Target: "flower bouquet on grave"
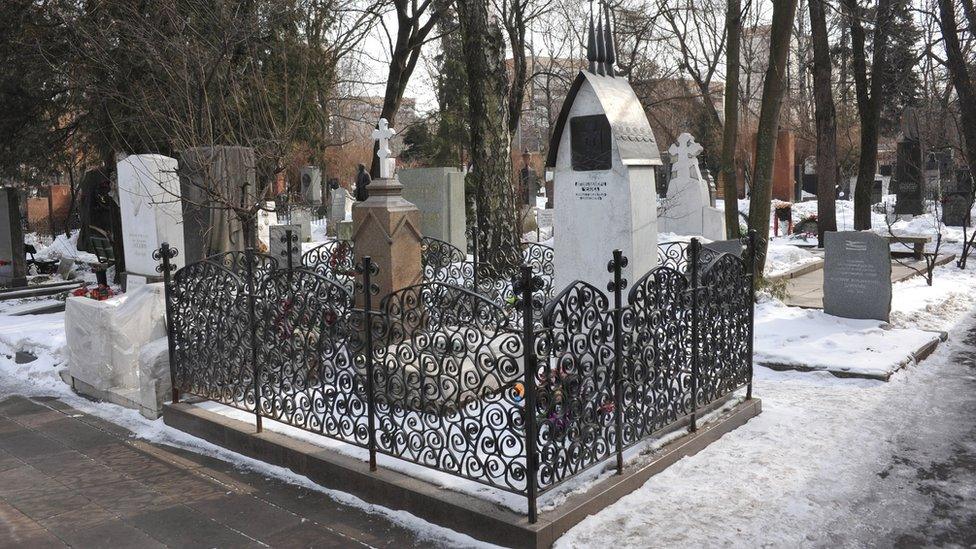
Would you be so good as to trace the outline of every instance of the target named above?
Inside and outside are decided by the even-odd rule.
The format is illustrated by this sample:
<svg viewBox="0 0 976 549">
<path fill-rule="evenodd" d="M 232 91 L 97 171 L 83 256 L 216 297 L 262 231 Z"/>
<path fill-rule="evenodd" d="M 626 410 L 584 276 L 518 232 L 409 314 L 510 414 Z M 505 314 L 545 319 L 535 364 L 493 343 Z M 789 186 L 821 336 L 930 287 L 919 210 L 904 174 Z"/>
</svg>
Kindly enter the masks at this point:
<svg viewBox="0 0 976 549">
<path fill-rule="evenodd" d="M 72 295 L 78 297 L 87 297 L 99 301 L 107 300 L 115 295 L 114 291 L 109 286 L 100 284 L 90 288 L 87 284 L 72 291 Z"/>
<path fill-rule="evenodd" d="M 794 224 L 793 238 L 798 239 L 803 239 L 816 238 L 818 230 L 818 217 L 816 213 L 812 213 L 801 219 L 798 223 Z"/>
</svg>

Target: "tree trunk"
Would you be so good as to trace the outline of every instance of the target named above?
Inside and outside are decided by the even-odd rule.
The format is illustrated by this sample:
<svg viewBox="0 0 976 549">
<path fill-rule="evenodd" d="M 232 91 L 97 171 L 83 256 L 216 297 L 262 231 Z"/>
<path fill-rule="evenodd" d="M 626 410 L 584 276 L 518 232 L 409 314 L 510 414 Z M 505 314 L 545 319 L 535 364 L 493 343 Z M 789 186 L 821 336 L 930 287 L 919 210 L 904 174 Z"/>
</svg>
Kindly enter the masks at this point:
<svg viewBox="0 0 976 549">
<path fill-rule="evenodd" d="M 443 7 L 426 4 L 419 7 L 415 5 L 411 8 L 406 2 L 395 2 L 397 17 L 397 35 L 391 56 L 380 118 L 385 118 L 388 122 L 389 126 L 395 128 L 396 118 L 408 83 L 420 57 L 422 47 L 431 31 L 435 28 L 443 12 Z M 379 178 L 378 142 L 374 142 L 370 173 L 373 178 Z M 430 8 L 429 19 L 421 25 L 423 14 Z"/>
<path fill-rule="evenodd" d="M 509 136 L 514 137 L 520 121 L 527 82 L 527 72 L 525 38 L 526 31 L 524 17 L 525 6 L 523 0 L 513 0 L 510 7 L 511 11 L 511 19 L 507 22 L 508 28 L 509 42 L 512 52 L 512 64 L 513 68 L 508 99 L 509 104 L 508 108 L 509 114 L 508 126 Z"/>
<path fill-rule="evenodd" d="M 889 0 L 879 0 L 873 36 L 873 57 L 870 83 L 868 79 L 864 29 L 862 23 L 863 13 L 856 0 L 844 0 L 850 22 L 853 55 L 852 68 L 854 75 L 861 134 L 860 139 L 860 152 L 854 200 L 854 229 L 859 230 L 871 229 L 871 192 L 876 173 L 876 168 L 882 94 L 883 72 L 886 66 L 885 56 L 887 43 L 886 29 L 891 10 Z"/>
<path fill-rule="evenodd" d="M 771 184 L 774 155 L 779 124 L 779 118 L 786 85 L 786 62 L 790 44 L 790 36 L 798 0 L 781 0 L 774 3 L 771 27 L 771 35 L 769 51 L 769 63 L 765 76 L 761 101 L 761 107 L 758 127 L 753 181 L 750 205 L 749 226 L 757 231 L 759 236 L 756 243 L 756 272 L 761 276 L 764 270 L 769 237 L 769 222 L 772 188 Z"/>
<path fill-rule="evenodd" d="M 507 74 L 504 62 L 505 44 L 497 23 L 489 21 L 486 0 L 458 0 L 456 4 L 462 34 L 463 48 L 468 74 L 468 85 L 471 171 L 468 175 L 474 186 L 480 260 L 493 266 L 497 274 L 504 275 L 521 263 L 520 238 L 517 227 L 515 193 L 511 176 L 510 142 L 508 133 Z"/>
<path fill-rule="evenodd" d="M 809 0 L 809 6 L 813 52 L 814 92 L 817 135 L 817 177 L 818 245 L 822 247 L 824 243 L 824 232 L 837 231 L 835 197 L 838 172 L 838 163 L 836 143 L 836 114 L 832 91 L 831 63 L 825 12 L 825 0 Z"/>
<path fill-rule="evenodd" d="M 940 15 L 939 22 L 945 42 L 947 64 L 958 99 L 958 106 L 960 110 L 961 125 L 965 142 L 964 149 L 967 163 L 972 170 L 976 165 L 976 94 L 959 38 L 956 18 L 953 4 L 951 0 L 939 0 L 939 7 Z"/>
<path fill-rule="evenodd" d="M 735 158 L 738 131 L 740 42 L 742 9 L 740 0 L 728 0 L 726 18 L 727 40 L 726 79 L 724 103 L 725 120 L 722 145 L 721 171 L 727 238 L 731 239 L 740 238 L 738 208 L 738 194 Z"/>
</svg>

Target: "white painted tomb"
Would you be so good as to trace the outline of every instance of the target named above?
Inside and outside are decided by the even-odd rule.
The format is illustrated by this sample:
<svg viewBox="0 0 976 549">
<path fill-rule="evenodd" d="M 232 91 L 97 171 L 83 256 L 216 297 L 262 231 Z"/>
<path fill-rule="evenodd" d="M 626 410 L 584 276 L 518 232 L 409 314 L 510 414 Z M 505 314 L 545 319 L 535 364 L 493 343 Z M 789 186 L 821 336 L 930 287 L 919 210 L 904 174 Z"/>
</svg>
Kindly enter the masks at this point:
<svg viewBox="0 0 976 549">
<path fill-rule="evenodd" d="M 656 191 L 654 167 L 662 163 L 652 130 L 638 98 L 625 77 L 615 76 L 612 32 L 609 28 L 611 19 L 609 11 L 600 14 L 599 32 L 595 31 L 591 15 L 588 48 L 589 69 L 580 72 L 572 86 L 555 125 L 546 166 L 554 171 L 554 224 L 559 227 L 554 239 L 555 256 L 554 265 L 557 292 L 576 280 L 582 280 L 605 292 L 612 275 L 606 270 L 614 250 L 619 248 L 629 260 L 623 276 L 632 282 L 656 265 L 657 233 Z"/>
</svg>

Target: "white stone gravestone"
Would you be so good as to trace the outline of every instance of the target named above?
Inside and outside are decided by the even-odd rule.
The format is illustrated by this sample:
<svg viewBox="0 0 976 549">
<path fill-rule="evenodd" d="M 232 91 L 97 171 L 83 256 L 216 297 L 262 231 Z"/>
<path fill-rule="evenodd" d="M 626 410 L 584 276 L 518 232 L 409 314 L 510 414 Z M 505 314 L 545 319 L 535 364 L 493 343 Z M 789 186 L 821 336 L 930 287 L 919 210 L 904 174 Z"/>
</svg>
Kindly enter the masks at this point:
<svg viewBox="0 0 976 549">
<path fill-rule="evenodd" d="M 578 74 L 562 107 L 550 142 L 547 166 L 554 169 L 554 221 L 560 229 L 555 236 L 555 286 L 558 291 L 578 279 L 605 291 L 611 275 L 606 271 L 614 249 L 620 249 L 629 261 L 623 275 L 632 282 L 655 266 L 657 242 L 656 196 L 654 167 L 662 163 L 650 124 L 639 100 L 626 78 L 614 76 L 613 49 L 595 48 L 594 29 L 591 17 L 588 56 L 590 67 Z M 600 37 L 604 44 L 613 44 L 608 20 L 605 35 Z"/>
<path fill-rule="evenodd" d="M 270 226 L 278 224 L 277 218 L 277 214 L 275 210 L 276 205 L 274 201 L 265 202 L 265 208 L 258 211 L 257 218 L 257 237 L 260 244 L 266 253 L 270 248 Z"/>
<path fill-rule="evenodd" d="M 339 223 L 347 219 L 347 216 L 351 214 L 351 208 L 354 201 L 345 189 L 341 187 L 332 191 L 329 210 L 327 230 L 329 234 L 335 235 Z"/>
<path fill-rule="evenodd" d="M 434 168 L 401 169 L 396 176 L 403 186 L 402 196 L 417 206 L 421 214 L 421 229 L 424 235 L 445 241 L 461 249 L 466 249 L 465 224 L 465 200 L 464 173 L 457 168 L 443 167 Z"/>
<path fill-rule="evenodd" d="M 302 242 L 308 241 L 311 237 L 312 211 L 305 209 L 299 208 L 292 210 L 290 217 L 290 223 L 301 226 Z"/>
<path fill-rule="evenodd" d="M 322 203 L 322 177 L 321 170 L 315 166 L 305 166 L 300 171 L 300 178 L 302 197 L 309 204 L 318 205 Z"/>
<path fill-rule="evenodd" d="M 291 245 L 291 251 L 292 267 L 297 268 L 301 266 L 301 243 L 303 240 L 302 230 L 300 225 L 294 224 L 283 225 L 282 224 L 270 226 L 270 242 L 269 255 L 277 259 L 279 268 L 286 268 L 288 265 L 288 231 L 291 231 L 292 240 Z"/>
<path fill-rule="evenodd" d="M 178 163 L 176 159 L 160 155 L 148 154 L 128 156 L 117 164 L 119 198 L 123 233 L 123 241 L 128 284 L 137 286 L 148 278 L 156 280 L 159 276 L 156 269 L 159 262 L 151 257 L 164 241 L 181 252 L 172 260 L 176 268 L 183 267 L 185 260 L 183 214 L 180 199 L 180 183 L 177 171 Z"/>
<path fill-rule="evenodd" d="M 711 201 L 708 181 L 701 173 L 697 157 L 704 150 L 689 133 L 682 133 L 675 144 L 669 148 L 671 159 L 671 176 L 659 221 L 661 230 L 681 235 L 700 235 L 710 240 L 724 240 L 725 236 L 724 212 L 711 206 Z"/>
</svg>

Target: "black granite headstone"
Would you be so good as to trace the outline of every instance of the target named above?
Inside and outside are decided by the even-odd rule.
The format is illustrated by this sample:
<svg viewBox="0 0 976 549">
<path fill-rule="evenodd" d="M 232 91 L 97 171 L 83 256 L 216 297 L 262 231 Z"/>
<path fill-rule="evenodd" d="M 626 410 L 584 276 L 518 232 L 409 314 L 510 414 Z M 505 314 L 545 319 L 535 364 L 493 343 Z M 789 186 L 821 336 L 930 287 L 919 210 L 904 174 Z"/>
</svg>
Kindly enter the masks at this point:
<svg viewBox="0 0 976 549">
<path fill-rule="evenodd" d="M 890 247 L 888 240 L 876 234 L 868 232 L 849 231 L 845 232 L 829 232 L 825 233 L 824 296 L 824 313 L 845 318 L 889 320 L 892 293 Z"/>
<path fill-rule="evenodd" d="M 943 208 L 942 217 L 944 225 L 953 226 L 962 226 L 968 223 L 967 216 L 969 209 L 969 197 L 961 193 L 948 193 L 943 199 Z"/>
<path fill-rule="evenodd" d="M 802 190 L 807 193 L 817 195 L 817 187 L 818 181 L 816 173 L 803 173 L 802 176 Z"/>
<path fill-rule="evenodd" d="M 963 168 L 954 170 L 954 177 L 946 185 L 943 200 L 943 223 L 952 226 L 962 226 L 969 223 L 969 209 L 973 194 L 973 184 L 971 174 L 968 169 Z"/>
<path fill-rule="evenodd" d="M 11 287 L 19 287 L 26 286 L 26 261 L 24 245 L 24 239 L 18 193 L 16 189 L 9 187 L 2 187 L 0 191 L 0 285 Z"/>
<path fill-rule="evenodd" d="M 570 118 L 571 159 L 573 171 L 593 171 L 610 170 L 612 166 L 611 141 L 611 127 L 606 115 L 589 115 Z"/>
<path fill-rule="evenodd" d="M 878 204 L 882 202 L 883 198 L 883 179 L 875 179 L 872 184 L 871 203 L 874 204 Z"/>
<path fill-rule="evenodd" d="M 924 211 L 924 183 L 921 170 L 922 164 L 922 159 L 920 143 L 916 141 L 902 141 L 897 144 L 897 153 L 896 176 L 898 189 L 895 213 L 900 214 L 921 215 Z"/>
</svg>

